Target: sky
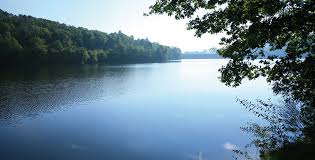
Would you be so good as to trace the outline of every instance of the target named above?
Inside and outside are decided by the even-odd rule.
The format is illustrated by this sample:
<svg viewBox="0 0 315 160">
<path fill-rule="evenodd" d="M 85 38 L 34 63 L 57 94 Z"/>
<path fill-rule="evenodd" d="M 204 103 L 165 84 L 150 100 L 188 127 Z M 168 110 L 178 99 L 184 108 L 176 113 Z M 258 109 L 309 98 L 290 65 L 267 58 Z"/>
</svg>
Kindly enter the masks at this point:
<svg viewBox="0 0 315 160">
<path fill-rule="evenodd" d="M 157 42 L 161 44 L 180 48 L 183 52 L 188 51 L 200 51 L 212 48 L 220 48 L 219 42 L 222 35 L 223 34 L 213 35 L 208 34 L 198 38 L 194 36 L 194 31 L 188 31 L 186 28 L 186 24 L 187 20 L 176 20 L 172 17 L 169 17 L 165 15 L 154 15 L 147 17 L 142 14 L 147 12 L 150 5 L 154 4 L 155 0 L 0 0 L 0 9 L 15 14 L 21 14 L 30 15 L 39 18 L 43 18 L 78 27 L 83 27 L 94 30 L 98 30 L 104 32 L 109 33 L 121 31 L 129 36 L 132 35 L 136 38 L 147 38 L 153 42 Z"/>
</svg>

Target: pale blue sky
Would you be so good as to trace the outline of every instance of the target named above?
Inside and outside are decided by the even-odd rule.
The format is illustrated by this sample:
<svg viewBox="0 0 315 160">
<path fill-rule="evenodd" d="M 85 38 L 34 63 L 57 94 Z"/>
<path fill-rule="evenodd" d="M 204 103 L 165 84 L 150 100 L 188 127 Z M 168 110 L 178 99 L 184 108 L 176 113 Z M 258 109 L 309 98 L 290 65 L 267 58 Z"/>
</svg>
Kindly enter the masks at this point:
<svg viewBox="0 0 315 160">
<path fill-rule="evenodd" d="M 112 32 L 116 32 L 120 30 L 127 35 L 132 35 L 137 38 L 147 38 L 152 41 L 167 45 L 179 47 L 184 51 L 191 51 L 208 49 L 214 47 L 219 47 L 218 43 L 220 35 L 206 35 L 201 38 L 196 38 L 193 31 L 187 31 L 186 28 L 185 21 L 178 21 L 164 15 L 159 15 L 146 17 L 142 16 L 144 12 L 148 11 L 148 7 L 156 0 L 0 0 L 0 8 L 14 14 L 24 14 L 56 21 L 70 25 L 84 27 L 90 29 L 94 29 L 108 33 Z"/>
</svg>

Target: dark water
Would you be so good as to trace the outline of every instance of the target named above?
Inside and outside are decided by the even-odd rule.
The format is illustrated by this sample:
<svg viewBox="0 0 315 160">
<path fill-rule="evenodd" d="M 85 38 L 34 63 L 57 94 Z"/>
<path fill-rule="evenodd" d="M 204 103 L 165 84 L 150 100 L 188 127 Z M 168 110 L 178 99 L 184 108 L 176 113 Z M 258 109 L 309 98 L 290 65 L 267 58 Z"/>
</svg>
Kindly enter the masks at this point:
<svg viewBox="0 0 315 160">
<path fill-rule="evenodd" d="M 6 160 L 25 159 L 59 159 L 66 160 L 70 159 L 123 160 L 150 160 L 231 159 L 231 149 L 244 145 L 249 141 L 248 136 L 240 131 L 239 127 L 256 119 L 235 101 L 236 97 L 250 99 L 263 98 L 272 96 L 270 89 L 263 79 L 244 83 L 240 88 L 229 88 L 219 82 L 217 69 L 228 60 L 186 60 L 178 63 L 124 65 L 120 66 L 83 66 L 43 68 L 38 70 L 10 71 L 1 74 L 0 87 L 0 159 Z"/>
</svg>

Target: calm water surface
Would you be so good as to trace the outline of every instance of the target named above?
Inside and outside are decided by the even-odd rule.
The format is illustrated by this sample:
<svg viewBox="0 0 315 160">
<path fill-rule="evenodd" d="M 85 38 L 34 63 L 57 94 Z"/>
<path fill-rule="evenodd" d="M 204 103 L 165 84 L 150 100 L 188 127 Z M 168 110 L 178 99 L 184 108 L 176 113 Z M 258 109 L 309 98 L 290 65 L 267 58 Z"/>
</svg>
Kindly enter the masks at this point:
<svg viewBox="0 0 315 160">
<path fill-rule="evenodd" d="M 240 98 L 253 100 L 257 98 L 268 98 L 273 96 L 270 88 L 263 79 L 248 82 L 244 81 L 243 85 L 237 88 L 229 88 L 220 83 L 218 79 L 218 68 L 227 62 L 227 60 L 186 60 L 181 62 L 157 64 L 141 64 L 114 66 L 104 66 L 98 65 L 92 66 L 44 68 L 33 71 L 10 72 L 1 74 L 0 87 L 0 159 L 16 160 L 33 159 L 59 159 L 66 160 L 70 159 L 123 160 L 179 160 L 210 159 L 223 160 L 232 159 L 232 150 L 249 142 L 248 136 L 238 128 L 256 119 L 236 102 L 236 98 Z"/>
</svg>

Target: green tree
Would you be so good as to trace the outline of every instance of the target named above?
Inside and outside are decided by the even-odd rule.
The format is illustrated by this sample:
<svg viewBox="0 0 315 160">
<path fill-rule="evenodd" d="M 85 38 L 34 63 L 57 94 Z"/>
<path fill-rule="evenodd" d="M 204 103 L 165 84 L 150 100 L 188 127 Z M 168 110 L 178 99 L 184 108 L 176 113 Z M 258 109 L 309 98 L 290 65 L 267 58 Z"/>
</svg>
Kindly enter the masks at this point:
<svg viewBox="0 0 315 160">
<path fill-rule="evenodd" d="M 83 64 L 90 63 L 127 63 L 160 62 L 164 62 L 170 59 L 181 56 L 168 56 L 173 55 L 181 54 L 180 49 L 174 50 L 169 47 L 153 43 L 146 39 L 134 39 L 134 37 L 126 35 L 121 32 L 108 34 L 99 31 L 84 29 L 86 28 L 78 27 L 78 28 L 43 19 L 22 15 L 16 16 L 0 10 L 0 46 L 1 50 L 0 59 L 7 64 L 28 64 L 31 60 L 34 64 L 67 63 Z M 163 48 L 167 48 L 160 53 L 157 51 Z M 157 54 L 162 55 L 159 57 L 167 57 L 165 58 L 158 58 Z"/>
<path fill-rule="evenodd" d="M 32 48 L 30 48 L 33 55 L 40 57 L 47 56 L 48 48 L 48 46 L 46 44 L 44 40 L 38 37 L 35 37 L 31 39 L 30 42 L 30 47 Z"/>
<path fill-rule="evenodd" d="M 0 61 L 0 62 L 4 63 L 8 63 L 14 61 L 12 60 L 16 59 L 20 60 L 21 56 L 21 52 L 23 48 L 15 38 L 10 36 L 10 34 L 6 34 L 8 35 L 0 35 L 0 48 L 1 54 L 0 52 L 0 57 L 2 57 Z"/>
<path fill-rule="evenodd" d="M 157 0 L 150 8 L 148 15 L 153 14 L 165 14 L 172 16 L 176 19 L 188 19 L 187 28 L 195 31 L 196 36 L 201 36 L 206 33 L 214 34 L 223 32 L 227 35 L 221 39 L 221 43 L 224 47 L 218 51 L 220 55 L 230 59 L 227 65 L 223 66 L 220 70 L 221 73 L 220 80 L 229 86 L 236 86 L 240 85 L 243 79 L 247 78 L 251 80 L 264 75 L 272 85 L 273 91 L 277 94 L 292 97 L 292 100 L 302 104 L 299 108 L 301 109 L 300 116 L 303 127 L 303 133 L 300 138 L 303 138 L 303 143 L 310 143 L 315 144 L 315 38 L 315 0 Z M 285 56 L 280 56 L 276 55 L 268 56 L 263 48 L 270 45 L 270 50 L 274 51 L 282 49 L 286 52 Z M 260 57 L 259 63 L 253 61 Z"/>
<path fill-rule="evenodd" d="M 280 94 L 292 94 L 294 99 L 304 102 L 308 112 L 308 120 L 314 128 L 315 89 L 315 48 L 314 44 L 315 38 L 315 1 L 311 0 L 159 0 L 150 7 L 150 14 L 165 14 L 173 16 L 177 19 L 189 19 L 188 28 L 196 30 L 196 36 L 200 36 L 206 33 L 226 33 L 226 37 L 221 39 L 221 44 L 226 46 L 219 50 L 220 55 L 231 59 L 228 64 L 220 69 L 221 73 L 221 81 L 230 86 L 238 86 L 244 78 L 254 79 L 260 76 L 266 76 L 268 81 L 272 83 L 274 92 Z M 287 55 L 282 57 L 270 56 L 265 59 L 261 59 L 258 64 L 251 61 L 257 58 L 264 57 L 265 53 L 263 49 L 267 45 L 271 45 L 270 50 L 285 49 Z M 315 135 L 313 131 L 310 136 L 314 138 Z"/>
</svg>

